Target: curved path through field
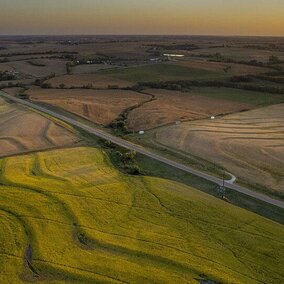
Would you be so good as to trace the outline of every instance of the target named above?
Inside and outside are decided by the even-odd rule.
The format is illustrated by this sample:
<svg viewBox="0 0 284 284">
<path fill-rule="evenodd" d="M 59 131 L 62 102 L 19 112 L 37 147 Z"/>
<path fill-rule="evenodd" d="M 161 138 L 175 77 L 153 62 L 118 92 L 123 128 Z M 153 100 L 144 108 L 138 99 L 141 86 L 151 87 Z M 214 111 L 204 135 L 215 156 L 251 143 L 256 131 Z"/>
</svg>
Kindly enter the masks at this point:
<svg viewBox="0 0 284 284">
<path fill-rule="evenodd" d="M 176 162 L 163 157 L 152 152 L 140 146 L 114 136 L 101 130 L 88 126 L 81 122 L 76 121 L 76 120 L 57 113 L 56 112 L 27 101 L 13 97 L 4 92 L 0 91 L 0 96 L 13 101 L 47 114 L 66 122 L 70 124 L 78 127 L 90 133 L 99 137 L 110 141 L 115 144 L 128 149 L 133 150 L 141 154 L 171 166 L 182 170 L 189 173 L 205 179 L 219 185 L 223 185 L 223 180 L 219 178 L 210 175 L 196 170 L 190 167 Z M 225 182 L 225 186 L 228 188 L 270 204 L 284 209 L 284 202 L 279 200 L 274 199 L 268 196 L 240 186 L 229 182 Z"/>
</svg>

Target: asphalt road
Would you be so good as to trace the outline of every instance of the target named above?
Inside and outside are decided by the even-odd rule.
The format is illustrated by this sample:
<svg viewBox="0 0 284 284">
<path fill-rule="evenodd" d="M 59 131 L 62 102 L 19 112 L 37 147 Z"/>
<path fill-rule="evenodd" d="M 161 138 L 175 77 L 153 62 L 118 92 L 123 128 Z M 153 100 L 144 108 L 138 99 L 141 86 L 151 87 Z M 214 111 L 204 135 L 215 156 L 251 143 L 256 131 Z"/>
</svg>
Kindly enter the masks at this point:
<svg viewBox="0 0 284 284">
<path fill-rule="evenodd" d="M 115 144 L 128 149 L 133 150 L 139 153 L 156 160 L 194 175 L 205 179 L 219 185 L 222 185 L 223 180 L 205 173 L 198 171 L 188 166 L 184 165 L 163 157 L 152 152 L 140 146 L 127 141 L 117 137 L 98 129 L 86 125 L 73 119 L 57 113 L 56 112 L 43 107 L 37 105 L 28 101 L 16 98 L 11 96 L 4 92 L 0 91 L 0 95 L 5 98 L 29 107 L 47 114 L 66 122 L 70 124 L 78 127 L 86 131 L 99 137 L 110 141 Z M 229 182 L 225 182 L 225 187 L 236 191 L 254 198 L 284 209 L 284 202 L 277 200 L 265 195 L 251 190 Z"/>
</svg>

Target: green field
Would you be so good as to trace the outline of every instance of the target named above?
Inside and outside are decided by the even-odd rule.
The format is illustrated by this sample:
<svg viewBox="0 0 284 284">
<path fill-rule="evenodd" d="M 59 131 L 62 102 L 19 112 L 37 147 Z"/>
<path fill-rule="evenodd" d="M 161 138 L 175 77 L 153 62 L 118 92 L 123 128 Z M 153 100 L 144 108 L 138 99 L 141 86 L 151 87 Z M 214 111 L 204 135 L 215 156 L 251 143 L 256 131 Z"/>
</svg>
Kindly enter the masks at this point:
<svg viewBox="0 0 284 284">
<path fill-rule="evenodd" d="M 283 226 L 249 212 L 226 203 L 211 196 L 181 184 L 163 179 L 143 176 L 136 177 L 123 174 L 113 167 L 105 153 L 99 149 L 87 147 L 57 150 L 23 156 L 13 157 L 0 160 L 1 171 L 0 190 L 0 283 L 20 283 L 38 280 L 47 283 L 198 283 L 200 279 L 209 279 L 225 283 L 283 283 L 284 246 L 283 242 L 284 234 Z"/>
<path fill-rule="evenodd" d="M 190 93 L 198 95 L 212 97 L 210 98 L 223 99 L 245 103 L 246 103 L 258 106 L 264 106 L 273 104 L 284 103 L 284 95 L 277 94 L 273 94 L 262 92 L 258 92 L 238 89 L 230 88 L 225 88 L 205 87 L 200 88 L 191 88 Z"/>
<path fill-rule="evenodd" d="M 116 78 L 129 81 L 135 82 L 160 81 L 183 80 L 206 80 L 210 79 L 219 78 L 225 74 L 218 71 L 215 72 L 202 69 L 188 67 L 175 65 L 165 64 L 157 64 L 155 65 L 143 66 L 137 67 L 133 67 L 125 69 L 118 69 L 106 70 L 99 72 L 102 74 L 109 75 Z"/>
</svg>

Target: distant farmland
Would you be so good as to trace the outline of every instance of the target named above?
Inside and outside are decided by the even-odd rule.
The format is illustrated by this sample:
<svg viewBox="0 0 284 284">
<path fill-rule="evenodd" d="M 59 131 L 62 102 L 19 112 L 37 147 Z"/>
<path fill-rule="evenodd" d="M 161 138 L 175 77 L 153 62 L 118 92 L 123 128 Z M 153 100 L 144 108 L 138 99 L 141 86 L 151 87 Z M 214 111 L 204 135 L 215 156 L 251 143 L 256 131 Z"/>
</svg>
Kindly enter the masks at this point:
<svg viewBox="0 0 284 284">
<path fill-rule="evenodd" d="M 220 77 L 220 72 L 224 74 L 224 71 L 214 70 L 207 70 L 197 67 L 183 66 L 171 64 L 158 64 L 154 65 L 134 67 L 124 69 L 103 70 L 99 73 L 109 75 L 112 77 L 134 82 L 149 81 L 162 81 L 181 80 L 210 79 Z"/>
<path fill-rule="evenodd" d="M 236 60 L 243 60 L 247 61 L 252 60 L 256 60 L 262 62 L 268 62 L 270 56 L 272 55 L 276 56 L 282 60 L 284 60 L 284 56 L 283 52 L 258 49 L 252 48 L 242 48 L 235 46 L 237 47 L 232 47 L 228 48 L 226 47 L 206 48 L 193 51 L 189 52 L 192 54 L 199 54 L 204 55 L 209 54 L 213 55 L 217 53 L 218 53 L 227 58 L 230 58 Z"/>
<path fill-rule="evenodd" d="M 216 115 L 240 111 L 244 109 L 248 109 L 253 108 L 253 105 L 245 103 L 230 100 L 230 98 L 226 99 L 226 97 L 220 98 L 211 98 L 210 95 L 206 96 L 199 96 L 198 90 L 189 93 L 185 92 L 174 91 L 154 89 L 149 89 L 144 91 L 155 96 L 156 99 L 140 107 L 135 109 L 130 112 L 127 121 L 129 128 L 134 130 L 145 129 L 149 129 L 166 124 L 178 121 L 200 119 Z"/>
<path fill-rule="evenodd" d="M 256 107 L 259 106 L 263 106 L 282 103 L 284 102 L 284 95 L 278 94 L 272 94 L 265 92 L 260 92 L 244 90 L 239 89 L 227 88 L 202 87 L 204 88 L 193 88 L 189 90 L 190 93 L 197 94 L 201 96 L 205 96 L 214 99 L 223 99 L 235 102 L 245 103 L 253 105 Z"/>
<path fill-rule="evenodd" d="M 66 72 L 66 62 L 68 61 L 56 59 L 34 59 L 32 60 L 22 61 L 18 61 L 5 63 L 1 63 L 0 66 L 0 70 L 13 70 L 18 72 L 24 75 L 30 75 L 36 77 L 42 77 L 47 76 L 53 73 L 57 75 L 65 74 Z"/>
<path fill-rule="evenodd" d="M 161 81 L 188 80 L 211 80 L 227 78 L 234 76 L 239 76 L 241 75 L 265 73 L 271 70 L 267 68 L 232 63 L 212 62 L 189 58 L 190 59 L 173 62 L 167 62 L 167 63 L 144 66 L 133 67 L 125 69 L 113 69 L 103 70 L 99 73 L 112 76 L 112 77 L 135 82 L 152 81 L 150 82 Z"/>
<path fill-rule="evenodd" d="M 62 283 L 177 283 L 202 283 L 201 280 L 212 280 L 223 283 L 281 283 L 284 251 L 283 241 L 284 233 L 283 226 L 242 209 L 236 207 L 189 187 L 171 181 L 143 176 L 135 177 L 123 174 L 115 169 L 101 150 L 93 148 L 76 148 L 72 149 L 58 150 L 19 157 L 13 157 L 0 160 L 1 173 L 0 198 L 1 231 L 0 238 L 0 270 L 5 272 L 0 275 L 0 283 L 19 283 L 31 281 Z"/>
<path fill-rule="evenodd" d="M 260 186 L 266 189 L 269 193 L 284 197 L 284 181 L 283 177 L 284 159 L 284 105 L 280 104 L 246 112 L 229 115 L 213 121 L 208 119 L 192 122 L 186 122 L 176 126 L 165 127 L 157 131 L 156 138 L 160 143 L 164 144 L 210 161 L 223 167 L 234 174 L 241 179 L 256 187 Z"/>
</svg>

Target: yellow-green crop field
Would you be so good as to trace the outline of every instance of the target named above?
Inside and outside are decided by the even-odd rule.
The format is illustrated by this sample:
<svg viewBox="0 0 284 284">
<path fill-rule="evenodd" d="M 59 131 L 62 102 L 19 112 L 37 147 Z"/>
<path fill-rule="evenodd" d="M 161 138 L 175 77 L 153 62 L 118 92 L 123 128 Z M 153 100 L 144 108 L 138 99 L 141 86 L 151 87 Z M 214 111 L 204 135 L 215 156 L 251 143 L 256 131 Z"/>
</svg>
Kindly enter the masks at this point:
<svg viewBox="0 0 284 284">
<path fill-rule="evenodd" d="M 284 231 L 283 226 L 191 188 L 171 181 L 150 177 L 125 175 L 112 166 L 107 156 L 102 150 L 89 147 L 81 147 L 61 150 L 56 150 L 23 156 L 12 157 L 0 160 L 0 283 L 25 283 L 39 281 L 43 283 L 199 283 L 201 279 L 209 279 L 223 283 L 284 283 Z"/>
</svg>

